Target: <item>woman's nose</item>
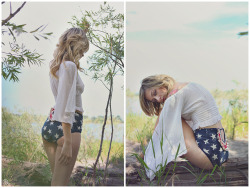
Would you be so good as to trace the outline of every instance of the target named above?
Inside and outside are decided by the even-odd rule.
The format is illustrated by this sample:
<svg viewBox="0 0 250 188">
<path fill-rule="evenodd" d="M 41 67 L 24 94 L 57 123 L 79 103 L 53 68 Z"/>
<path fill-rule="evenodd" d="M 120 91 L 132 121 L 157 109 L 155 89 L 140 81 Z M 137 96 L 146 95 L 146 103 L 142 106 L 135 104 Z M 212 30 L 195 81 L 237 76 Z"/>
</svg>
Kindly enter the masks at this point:
<svg viewBox="0 0 250 188">
<path fill-rule="evenodd" d="M 155 100 L 158 102 L 160 102 L 160 96 L 155 96 Z"/>
</svg>

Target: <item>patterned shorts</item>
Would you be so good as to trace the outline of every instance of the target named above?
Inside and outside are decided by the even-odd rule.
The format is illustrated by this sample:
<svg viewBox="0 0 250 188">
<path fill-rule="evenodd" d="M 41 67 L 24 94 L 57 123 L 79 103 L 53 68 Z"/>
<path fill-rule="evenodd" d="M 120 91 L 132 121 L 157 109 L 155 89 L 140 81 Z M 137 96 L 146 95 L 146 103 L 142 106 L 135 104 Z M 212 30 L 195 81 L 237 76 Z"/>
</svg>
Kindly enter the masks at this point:
<svg viewBox="0 0 250 188">
<path fill-rule="evenodd" d="M 229 156 L 228 148 L 226 138 L 224 129 L 213 128 L 209 128 L 207 129 L 197 129 L 194 131 L 195 139 L 200 149 L 204 152 L 211 162 L 213 166 L 217 165 L 220 166 L 225 162 L 226 162 Z"/>
<path fill-rule="evenodd" d="M 42 135 L 42 136 L 46 141 L 51 142 L 57 142 L 57 140 L 63 136 L 63 132 L 62 123 L 57 121 L 51 121 L 49 117 L 48 117 L 43 126 L 41 131 Z M 82 124 L 83 118 L 82 114 L 80 114 L 76 112 L 75 115 L 75 121 L 71 127 L 71 133 L 77 132 L 81 133 L 82 131 Z"/>
</svg>

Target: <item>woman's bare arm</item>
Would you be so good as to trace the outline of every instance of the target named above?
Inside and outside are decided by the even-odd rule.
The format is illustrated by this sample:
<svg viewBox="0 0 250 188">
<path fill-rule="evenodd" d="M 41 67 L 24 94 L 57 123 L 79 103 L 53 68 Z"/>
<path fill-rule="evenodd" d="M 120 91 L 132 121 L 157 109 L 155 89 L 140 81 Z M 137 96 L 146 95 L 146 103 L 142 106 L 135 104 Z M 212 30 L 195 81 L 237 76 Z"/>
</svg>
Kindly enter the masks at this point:
<svg viewBox="0 0 250 188">
<path fill-rule="evenodd" d="M 61 156 L 59 158 L 59 162 L 63 164 L 67 165 L 72 156 L 72 147 L 71 130 L 71 125 L 68 123 L 66 123 L 62 122 L 63 131 L 64 137 L 64 143 L 62 149 Z"/>
</svg>

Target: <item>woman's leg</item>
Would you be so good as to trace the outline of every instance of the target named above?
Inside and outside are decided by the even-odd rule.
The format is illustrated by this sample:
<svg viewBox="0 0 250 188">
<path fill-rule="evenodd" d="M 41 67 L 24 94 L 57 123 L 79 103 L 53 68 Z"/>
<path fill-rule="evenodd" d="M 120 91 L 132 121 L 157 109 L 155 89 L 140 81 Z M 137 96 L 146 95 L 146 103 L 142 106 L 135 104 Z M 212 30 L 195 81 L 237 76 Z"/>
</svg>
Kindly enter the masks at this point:
<svg viewBox="0 0 250 188">
<path fill-rule="evenodd" d="M 77 132 L 73 133 L 72 134 L 72 157 L 68 165 L 64 165 L 58 162 L 59 157 L 60 157 L 64 141 L 64 137 L 61 137 L 57 142 L 58 145 L 56 150 L 56 154 L 55 167 L 51 185 L 54 186 L 67 186 L 69 182 L 72 171 L 75 164 L 79 149 L 80 145 L 81 138 L 81 134 Z"/>
<path fill-rule="evenodd" d="M 42 138 L 43 142 L 44 149 L 48 157 L 49 162 L 51 169 L 52 174 L 54 173 L 54 169 L 55 163 L 56 151 L 57 145 L 58 144 L 49 142 Z"/>
<path fill-rule="evenodd" d="M 187 153 L 181 157 L 187 158 L 186 159 L 196 166 L 203 169 L 213 169 L 213 166 L 211 162 L 206 155 L 198 146 L 195 139 L 193 131 L 190 127 L 186 122 L 186 121 L 182 119 L 182 125 L 184 137 L 185 142 L 187 150 Z"/>
</svg>

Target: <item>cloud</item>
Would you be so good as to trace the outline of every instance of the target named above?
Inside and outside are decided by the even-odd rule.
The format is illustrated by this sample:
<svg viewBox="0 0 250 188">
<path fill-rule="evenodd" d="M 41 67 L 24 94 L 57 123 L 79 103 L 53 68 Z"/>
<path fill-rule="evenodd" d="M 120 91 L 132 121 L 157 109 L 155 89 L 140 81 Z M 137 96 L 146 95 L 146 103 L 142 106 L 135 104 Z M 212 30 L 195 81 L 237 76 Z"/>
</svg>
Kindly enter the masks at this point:
<svg viewBox="0 0 250 188">
<path fill-rule="evenodd" d="M 187 27 L 189 24 L 210 21 L 218 17 L 222 16 L 242 14 L 248 14 L 248 3 L 241 3 L 240 5 L 236 3 L 229 3 L 219 2 L 221 3 L 211 2 L 207 3 L 207 2 L 201 3 L 203 2 L 157 2 L 159 3 L 148 2 L 138 3 L 128 2 L 126 7 L 128 12 L 136 12 L 136 14 L 127 14 L 128 23 L 127 28 L 127 33 L 132 32 L 144 31 L 159 30 L 173 30 L 192 29 Z"/>
</svg>

